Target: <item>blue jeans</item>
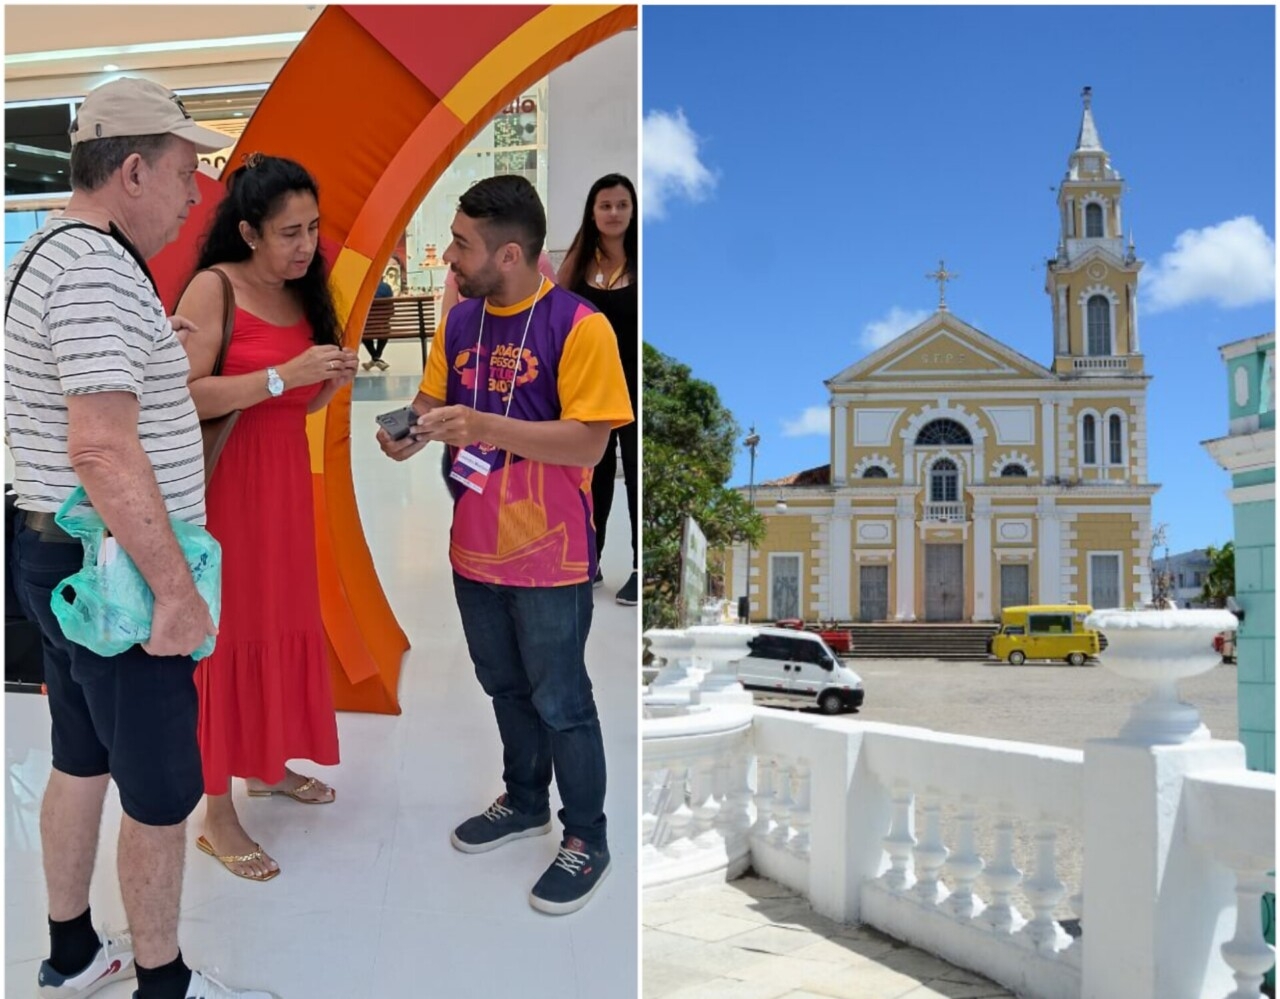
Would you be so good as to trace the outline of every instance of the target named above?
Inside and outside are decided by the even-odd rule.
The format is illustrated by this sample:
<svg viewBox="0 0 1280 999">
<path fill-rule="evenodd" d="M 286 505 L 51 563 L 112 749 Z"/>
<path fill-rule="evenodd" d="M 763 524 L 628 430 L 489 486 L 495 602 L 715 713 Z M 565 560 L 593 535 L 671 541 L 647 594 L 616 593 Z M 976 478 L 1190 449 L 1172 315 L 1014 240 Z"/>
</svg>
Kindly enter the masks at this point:
<svg viewBox="0 0 1280 999">
<path fill-rule="evenodd" d="M 606 819 L 603 809 L 607 781 L 602 734 L 585 662 L 585 649 L 593 612 L 592 583 L 540 588 L 494 585 L 475 582 L 454 573 L 455 593 L 468 646 L 478 680 L 492 700 L 503 748 L 504 779 L 510 807 L 521 813 L 539 813 L 547 809 L 553 768 L 563 806 L 558 815 L 566 835 L 578 837 L 594 849 L 606 847 Z"/>
</svg>

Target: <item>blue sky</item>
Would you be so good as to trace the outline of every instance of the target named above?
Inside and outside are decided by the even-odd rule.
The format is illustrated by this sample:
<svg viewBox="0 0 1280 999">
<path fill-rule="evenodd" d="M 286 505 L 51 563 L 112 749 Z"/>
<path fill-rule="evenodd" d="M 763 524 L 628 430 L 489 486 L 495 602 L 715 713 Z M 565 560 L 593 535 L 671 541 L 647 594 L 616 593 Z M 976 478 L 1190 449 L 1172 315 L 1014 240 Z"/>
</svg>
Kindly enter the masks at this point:
<svg viewBox="0 0 1280 999">
<path fill-rule="evenodd" d="M 1081 123 L 1083 85 L 1093 87 L 1093 112 L 1103 145 L 1128 185 L 1123 218 L 1146 265 L 1139 283 L 1139 330 L 1151 383 L 1147 400 L 1151 481 L 1163 485 L 1154 502 L 1154 521 L 1167 523 L 1173 552 L 1230 539 L 1229 479 L 1199 444 L 1227 432 L 1227 386 L 1219 345 L 1275 329 L 1275 25 L 1272 7 L 644 7 L 642 17 L 644 140 L 644 338 L 715 384 L 744 430 L 754 422 L 759 433 L 756 482 L 828 462 L 825 380 L 933 312 L 938 286 L 924 278 L 942 259 L 961 277 L 947 288 L 952 313 L 1046 366 L 1052 362 L 1052 327 L 1044 264 L 1058 237 L 1056 195 Z M 748 481 L 744 450 L 733 481 Z"/>
</svg>

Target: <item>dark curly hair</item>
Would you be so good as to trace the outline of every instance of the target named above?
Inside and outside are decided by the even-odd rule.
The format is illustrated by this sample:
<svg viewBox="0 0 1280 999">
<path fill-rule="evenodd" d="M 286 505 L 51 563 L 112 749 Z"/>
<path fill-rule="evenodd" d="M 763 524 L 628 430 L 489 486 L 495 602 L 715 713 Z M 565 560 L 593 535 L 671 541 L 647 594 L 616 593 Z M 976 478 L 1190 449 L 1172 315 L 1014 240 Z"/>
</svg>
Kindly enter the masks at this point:
<svg viewBox="0 0 1280 999">
<path fill-rule="evenodd" d="M 251 250 L 239 231 L 242 220 L 261 233 L 264 222 L 279 211 L 287 194 L 307 191 L 319 202 L 318 188 L 312 176 L 300 164 L 286 158 L 253 154 L 248 163 L 232 172 L 227 185 L 227 194 L 217 207 L 213 221 L 201 244 L 197 268 L 203 270 L 218 264 L 243 261 L 251 257 Z M 318 246 L 306 273 L 300 278 L 288 280 L 284 284 L 298 293 L 316 345 L 342 345 L 342 333 Z"/>
<path fill-rule="evenodd" d="M 626 258 L 625 272 L 633 283 L 637 283 L 639 266 L 638 251 L 639 207 L 634 184 L 625 175 L 613 173 L 599 178 L 591 187 L 587 197 L 581 226 L 571 244 L 567 255 L 576 254 L 573 269 L 565 286 L 571 290 L 585 283 L 588 268 L 593 265 L 594 257 L 600 241 L 600 233 L 594 218 L 594 206 L 597 195 L 600 191 L 619 186 L 624 187 L 630 195 L 632 203 L 632 217 L 623 238 L 623 245 Z"/>
</svg>

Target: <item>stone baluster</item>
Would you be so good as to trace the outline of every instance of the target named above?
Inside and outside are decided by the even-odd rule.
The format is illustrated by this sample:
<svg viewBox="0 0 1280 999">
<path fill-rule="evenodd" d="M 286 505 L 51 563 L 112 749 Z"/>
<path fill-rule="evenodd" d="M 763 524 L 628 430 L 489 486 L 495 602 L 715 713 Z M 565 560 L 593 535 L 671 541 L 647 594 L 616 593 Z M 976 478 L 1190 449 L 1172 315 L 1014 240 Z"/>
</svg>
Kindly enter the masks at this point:
<svg viewBox="0 0 1280 999">
<path fill-rule="evenodd" d="M 725 838 L 734 844 L 743 843 L 750 834 L 752 826 L 751 812 L 752 792 L 749 780 L 751 757 L 745 752 L 740 751 L 733 756 L 729 772 L 725 802 L 725 807 L 722 814 L 726 821 Z"/>
<path fill-rule="evenodd" d="M 781 757 L 778 761 L 778 776 L 773 811 L 775 825 L 770 837 L 770 842 L 777 847 L 785 848 L 792 834 L 791 816 L 794 803 L 792 792 L 793 767 Z"/>
<path fill-rule="evenodd" d="M 924 821 L 923 837 L 914 849 L 914 865 L 917 876 L 916 893 L 921 900 L 930 905 L 938 905 L 946 898 L 947 892 L 940 880 L 941 871 L 946 862 L 949 852 L 942 840 L 941 823 L 941 802 L 938 792 L 931 788 L 921 798 L 921 809 Z"/>
<path fill-rule="evenodd" d="M 683 791 L 676 789 L 674 797 L 675 807 L 671 809 L 667 820 L 668 838 L 664 852 L 670 857 L 677 859 L 685 857 L 696 851 L 691 834 L 695 816 L 686 801 Z"/>
<path fill-rule="evenodd" d="M 983 915 L 984 920 L 995 932 L 1005 934 L 1017 932 L 1025 921 L 1012 902 L 1012 895 L 1022 880 L 1023 872 L 1015 866 L 1013 854 L 1015 828 L 1013 820 L 1008 814 L 1000 813 L 995 824 L 995 850 L 992 862 L 986 867 L 985 878 L 991 889 L 991 901 Z"/>
<path fill-rule="evenodd" d="M 966 920 L 976 917 L 983 911 L 984 905 L 981 899 L 973 893 L 973 887 L 984 868 L 983 858 L 977 853 L 975 842 L 975 828 L 977 817 L 975 802 L 966 796 L 961 803 L 961 810 L 957 818 L 957 850 L 948 857 L 947 868 L 952 876 L 953 886 L 949 900 L 950 910 L 955 917 Z"/>
<path fill-rule="evenodd" d="M 642 844 L 653 845 L 658 821 L 658 813 L 661 806 L 662 786 L 659 780 L 660 768 L 645 765 L 642 772 Z"/>
<path fill-rule="evenodd" d="M 777 763 L 771 758 L 760 756 L 757 760 L 757 785 L 755 797 L 757 818 L 749 834 L 754 838 L 765 840 L 770 833 L 773 814 L 774 793 L 774 777 Z"/>
<path fill-rule="evenodd" d="M 895 892 L 907 891 L 915 882 L 911 866 L 911 859 L 916 840 L 913 834 L 914 794 L 905 783 L 899 781 L 894 784 L 892 793 L 893 817 L 890 833 L 881 841 L 890 857 L 890 867 L 883 876 L 886 885 Z"/>
<path fill-rule="evenodd" d="M 1220 948 L 1223 958 L 1234 974 L 1236 988 L 1225 999 L 1259 999 L 1264 975 L 1275 963 L 1275 949 L 1267 943 L 1263 934 L 1261 916 L 1262 911 L 1261 900 L 1263 893 L 1274 892 L 1274 879 L 1264 871 L 1236 870 L 1236 925 L 1234 937 Z"/>
<path fill-rule="evenodd" d="M 728 838 L 732 821 L 730 804 L 728 795 L 731 779 L 731 772 L 736 763 L 736 754 L 716 756 L 713 769 L 712 789 L 718 803 L 717 814 L 715 818 L 715 828 L 723 840 Z"/>
<path fill-rule="evenodd" d="M 693 839 L 704 842 L 715 837 L 714 826 L 721 807 L 715 794 L 714 781 L 715 758 L 703 756 L 697 759 L 691 772 L 690 785 L 690 800 L 695 822 Z"/>
<path fill-rule="evenodd" d="M 795 772 L 796 801 L 791 813 L 791 823 L 795 833 L 788 845 L 791 852 L 797 856 L 808 858 L 811 847 L 810 835 L 811 821 L 811 770 L 804 759 L 798 761 Z"/>
<path fill-rule="evenodd" d="M 1066 894 L 1066 885 L 1057 877 L 1056 864 L 1057 829 L 1047 822 L 1041 825 L 1036 834 L 1036 863 L 1034 876 L 1023 884 L 1023 889 L 1032 907 L 1033 917 L 1023 929 L 1035 949 L 1044 954 L 1051 954 L 1069 944 L 1070 939 L 1053 917 L 1053 912 Z"/>
</svg>

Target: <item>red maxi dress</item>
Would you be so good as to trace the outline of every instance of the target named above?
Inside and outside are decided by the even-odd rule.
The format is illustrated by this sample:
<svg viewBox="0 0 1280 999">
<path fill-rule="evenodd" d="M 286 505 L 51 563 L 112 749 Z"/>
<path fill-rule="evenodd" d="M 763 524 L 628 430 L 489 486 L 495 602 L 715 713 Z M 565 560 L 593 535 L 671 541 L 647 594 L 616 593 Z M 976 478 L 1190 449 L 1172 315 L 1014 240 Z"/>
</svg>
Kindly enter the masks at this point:
<svg viewBox="0 0 1280 999">
<path fill-rule="evenodd" d="M 338 763 L 338 742 L 325 635 L 322 626 L 315 541 L 310 453 L 306 429 L 307 407 L 323 385 L 294 388 L 243 411 L 222 453 L 207 492 L 207 528 L 223 547 L 222 612 L 215 652 L 196 666 L 195 677 L 199 694 L 199 738 L 207 793 L 225 794 L 229 777 L 255 778 L 274 784 L 284 779 L 286 760 L 300 757 L 325 766 Z M 280 366 L 314 344 L 306 319 L 287 327 L 275 326 L 237 307 L 233 333 L 221 373 L 232 376 Z"/>
</svg>

